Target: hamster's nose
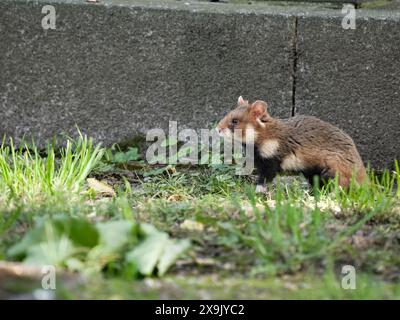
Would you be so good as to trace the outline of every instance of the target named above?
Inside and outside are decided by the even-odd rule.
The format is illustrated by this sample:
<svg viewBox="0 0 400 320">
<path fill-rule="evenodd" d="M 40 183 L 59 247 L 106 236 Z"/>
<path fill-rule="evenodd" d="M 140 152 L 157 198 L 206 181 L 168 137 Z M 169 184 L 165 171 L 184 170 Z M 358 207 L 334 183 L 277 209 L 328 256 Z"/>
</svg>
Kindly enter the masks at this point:
<svg viewBox="0 0 400 320">
<path fill-rule="evenodd" d="M 215 129 L 219 136 L 223 136 L 223 134 L 224 128 L 216 127 Z"/>
</svg>

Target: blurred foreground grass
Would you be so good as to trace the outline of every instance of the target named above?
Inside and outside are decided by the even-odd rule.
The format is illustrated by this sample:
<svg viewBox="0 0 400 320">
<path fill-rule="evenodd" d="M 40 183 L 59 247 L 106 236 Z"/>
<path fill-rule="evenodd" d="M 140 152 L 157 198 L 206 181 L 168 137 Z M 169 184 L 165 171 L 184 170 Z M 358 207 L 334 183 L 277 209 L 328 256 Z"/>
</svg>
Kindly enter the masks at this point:
<svg viewBox="0 0 400 320">
<path fill-rule="evenodd" d="M 394 170 L 377 174 L 370 171 L 370 183 L 360 186 L 352 185 L 349 191 L 341 190 L 335 181 L 322 190 L 310 190 L 300 178 L 284 177 L 277 179 L 267 195 L 254 194 L 253 177 L 235 177 L 233 166 L 150 166 L 140 158 L 140 152 L 135 146 L 121 151 L 116 146 L 106 149 L 94 146 L 90 139 L 81 136 L 76 141 L 69 140 L 64 149 L 57 150 L 50 146 L 41 152 L 31 144 L 17 148 L 5 140 L 0 148 L 0 260 L 15 261 L 16 265 L 0 264 L 0 298 L 27 296 L 35 298 L 252 298 L 357 298 L 400 298 L 400 172 L 396 162 Z M 40 269 L 31 273 L 15 272 L 14 267 L 40 266 L 44 264 L 56 265 L 57 271 L 57 290 L 49 296 L 41 295 Z M 356 290 L 346 290 L 341 287 L 344 265 L 354 266 L 356 273 Z"/>
</svg>

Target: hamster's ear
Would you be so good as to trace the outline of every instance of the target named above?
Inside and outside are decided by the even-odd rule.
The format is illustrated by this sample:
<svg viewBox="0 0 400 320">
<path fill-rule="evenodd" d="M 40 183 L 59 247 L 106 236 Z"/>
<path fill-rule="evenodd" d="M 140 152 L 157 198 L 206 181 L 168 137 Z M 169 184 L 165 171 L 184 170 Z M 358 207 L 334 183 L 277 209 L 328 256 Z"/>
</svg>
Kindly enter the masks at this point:
<svg viewBox="0 0 400 320">
<path fill-rule="evenodd" d="M 250 106 L 250 111 L 254 118 L 259 119 L 262 121 L 267 121 L 270 116 L 268 115 L 267 110 L 268 106 L 266 102 L 264 101 L 258 100 L 251 105 Z"/>
<path fill-rule="evenodd" d="M 241 95 L 238 99 L 237 104 L 239 106 L 244 106 L 248 105 L 248 101 L 243 99 L 243 98 Z"/>
</svg>

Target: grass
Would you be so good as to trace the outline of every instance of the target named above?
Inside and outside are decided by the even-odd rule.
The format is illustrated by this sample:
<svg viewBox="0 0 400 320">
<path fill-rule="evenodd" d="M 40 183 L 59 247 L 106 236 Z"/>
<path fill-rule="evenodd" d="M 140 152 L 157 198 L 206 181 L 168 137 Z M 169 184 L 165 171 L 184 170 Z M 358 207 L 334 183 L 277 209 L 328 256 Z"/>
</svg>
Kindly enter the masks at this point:
<svg viewBox="0 0 400 320">
<path fill-rule="evenodd" d="M 104 151 L 98 146 L 94 147 L 91 139 L 82 136 L 75 142 L 69 139 L 66 141 L 66 147 L 61 150 L 59 157 L 56 157 L 56 151 L 49 145 L 45 151 L 46 156 L 42 157 L 39 151 L 35 145 L 22 144 L 17 150 L 14 148 L 13 141 L 9 139 L 9 144 L 4 140 L 0 147 L 0 201 L 6 203 L 13 202 L 18 203 L 39 202 L 47 200 L 56 194 L 67 193 L 79 193 L 80 189 L 83 185 L 87 177 L 102 157 Z"/>
<path fill-rule="evenodd" d="M 400 298 L 400 250 L 400 170 L 396 161 L 394 171 L 381 173 L 369 172 L 370 183 L 360 186 L 352 185 L 348 191 L 343 191 L 335 180 L 322 189 L 310 190 L 302 179 L 284 176 L 277 179 L 266 195 L 254 194 L 254 177 L 234 176 L 234 168 L 229 166 L 150 166 L 141 159 L 137 147 L 121 150 L 116 147 L 106 149 L 95 146 L 88 137 L 81 136 L 77 141 L 68 140 L 63 148 L 57 151 L 52 145 L 41 151 L 31 144 L 15 148 L 11 141 L 4 141 L 0 148 L 0 260 L 24 260 L 20 257 L 10 255 L 10 249 L 39 225 L 40 218 L 52 222 L 60 216 L 80 219 L 92 233 L 97 229 L 104 233 L 103 223 L 116 221 L 117 229 L 106 229 L 112 251 L 104 255 L 104 243 L 96 241 L 85 247 L 85 256 L 70 230 L 52 238 L 42 236 L 38 239 L 26 241 L 28 261 L 43 261 L 37 246 L 72 243 L 76 246 L 70 255 L 57 255 L 62 281 L 58 281 L 57 297 L 70 298 L 257 298 L 294 298 L 339 299 Z M 12 273 L 12 267 L 2 267 L 0 263 L 0 283 L 0 297 L 16 297 L 23 292 L 33 294 L 40 286 L 40 281 Z M 149 270 L 143 261 L 148 261 L 147 252 L 156 252 L 165 239 L 167 233 L 171 245 L 176 248 L 180 240 L 190 240 L 191 246 L 186 253 L 167 258 L 171 266 L 165 275 L 158 273 L 154 263 Z M 343 265 L 355 266 L 357 279 L 357 290 L 346 290 L 341 287 Z M 156 231 L 154 238 L 150 233 L 142 240 L 141 232 L 134 231 L 134 240 L 125 241 L 126 236 L 118 237 L 131 222 Z M 142 272 L 125 272 L 127 257 L 134 257 L 136 268 L 142 266 Z M 154 249 L 139 249 L 131 246 L 141 244 L 146 248 L 150 242 Z M 79 275 L 84 276 L 84 284 L 76 280 Z M 95 276 L 87 270 L 97 270 Z M 115 242 L 122 244 L 115 249 Z M 128 253 L 136 248 L 134 255 Z"/>
</svg>

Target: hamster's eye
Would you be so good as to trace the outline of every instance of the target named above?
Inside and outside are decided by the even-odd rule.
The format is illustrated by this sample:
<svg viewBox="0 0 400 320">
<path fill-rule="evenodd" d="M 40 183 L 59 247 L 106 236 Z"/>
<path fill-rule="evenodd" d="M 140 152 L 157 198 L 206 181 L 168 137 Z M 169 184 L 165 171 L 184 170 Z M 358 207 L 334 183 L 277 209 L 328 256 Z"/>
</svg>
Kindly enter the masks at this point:
<svg viewBox="0 0 400 320">
<path fill-rule="evenodd" d="M 231 121 L 233 125 L 237 125 L 239 122 L 239 120 L 235 118 L 233 119 L 231 120 L 233 121 Z"/>
</svg>

